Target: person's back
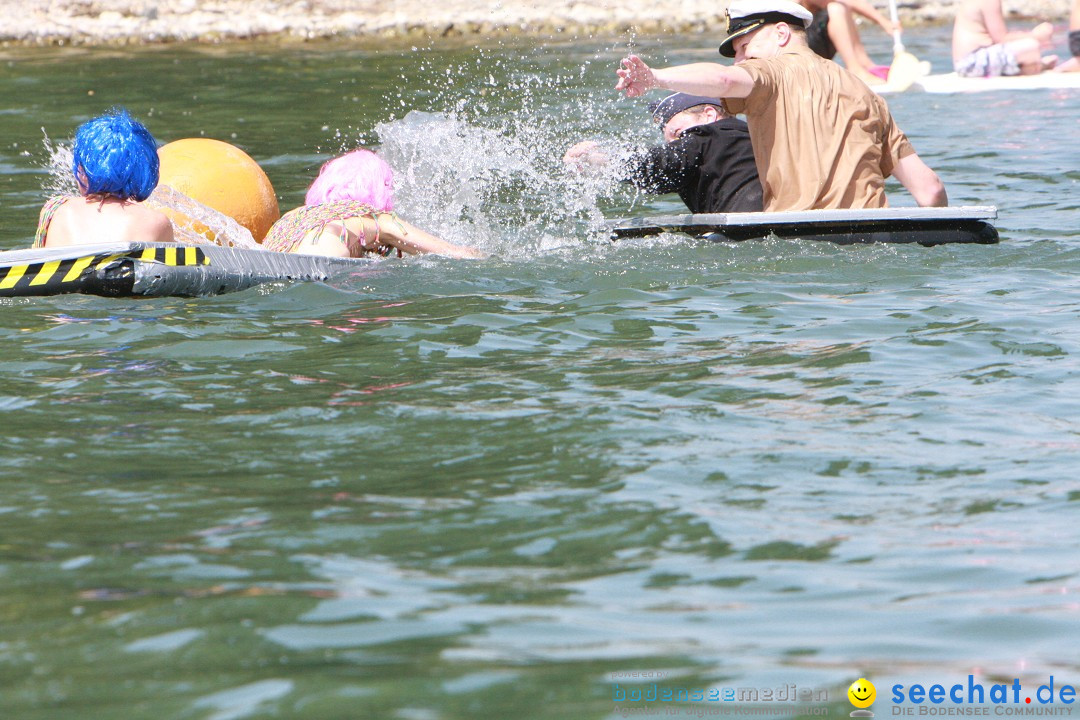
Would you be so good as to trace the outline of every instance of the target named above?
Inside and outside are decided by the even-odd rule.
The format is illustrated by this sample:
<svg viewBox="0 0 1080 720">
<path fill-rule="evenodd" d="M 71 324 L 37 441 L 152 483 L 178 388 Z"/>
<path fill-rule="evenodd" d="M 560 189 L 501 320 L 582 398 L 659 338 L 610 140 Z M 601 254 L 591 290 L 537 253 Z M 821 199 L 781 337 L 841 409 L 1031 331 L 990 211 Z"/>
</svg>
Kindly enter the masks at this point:
<svg viewBox="0 0 1080 720">
<path fill-rule="evenodd" d="M 174 240 L 172 223 L 164 213 L 139 204 L 148 198 L 158 183 L 160 163 L 154 139 L 147 129 L 122 109 L 114 109 L 83 124 L 77 130 L 72 150 L 72 172 L 81 195 L 55 197 L 46 202 L 40 214 L 34 247 L 53 247 L 117 242 L 144 241 L 170 242 Z"/>
<path fill-rule="evenodd" d="M 752 58 L 740 64 L 753 78 L 756 86 L 748 98 L 726 98 L 728 112 L 746 112 L 758 167 L 767 170 L 762 179 L 766 211 L 847 208 L 877 208 L 887 206 L 883 180 L 893 172 L 897 159 L 915 152 L 893 121 L 884 100 L 852 74 L 815 54 L 804 45 L 793 45 L 771 59 Z"/>
<path fill-rule="evenodd" d="M 996 42 L 988 30 L 987 14 L 988 6 L 992 9 L 995 4 L 1000 8 L 1000 0 L 961 0 L 958 7 L 953 29 L 952 48 L 954 63 L 958 62 L 972 52 L 980 48 L 992 45 Z"/>
<path fill-rule="evenodd" d="M 145 241 L 150 242 L 170 242 L 174 240 L 172 224 L 164 214 L 131 201 L 123 201 L 115 197 L 75 196 L 68 199 L 55 210 L 46 230 L 43 246 L 50 247 L 117 242 Z"/>
</svg>

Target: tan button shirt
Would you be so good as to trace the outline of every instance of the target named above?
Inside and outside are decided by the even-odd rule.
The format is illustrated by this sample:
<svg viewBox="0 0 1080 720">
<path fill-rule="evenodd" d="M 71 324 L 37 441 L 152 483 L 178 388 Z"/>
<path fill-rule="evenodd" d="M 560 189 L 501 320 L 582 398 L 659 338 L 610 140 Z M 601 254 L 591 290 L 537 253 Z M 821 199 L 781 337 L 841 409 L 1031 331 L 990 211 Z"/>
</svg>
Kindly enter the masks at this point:
<svg viewBox="0 0 1080 720">
<path fill-rule="evenodd" d="M 897 127 L 884 100 L 842 67 L 798 45 L 771 59 L 751 59 L 740 64 L 752 77 L 755 85 L 748 98 L 729 98 L 724 101 L 730 113 L 745 113 L 764 194 L 765 211 L 887 207 L 883 180 L 890 175 L 900 159 L 916 152 L 905 136 Z"/>
</svg>

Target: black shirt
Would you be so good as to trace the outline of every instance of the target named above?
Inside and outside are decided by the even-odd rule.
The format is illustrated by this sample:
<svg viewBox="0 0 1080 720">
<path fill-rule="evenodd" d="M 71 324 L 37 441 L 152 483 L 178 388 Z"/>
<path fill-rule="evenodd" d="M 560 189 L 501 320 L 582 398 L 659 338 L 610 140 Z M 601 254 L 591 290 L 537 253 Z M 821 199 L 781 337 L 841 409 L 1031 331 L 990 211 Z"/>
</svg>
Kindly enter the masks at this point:
<svg viewBox="0 0 1080 720">
<path fill-rule="evenodd" d="M 762 193 L 746 122 L 735 118 L 726 118 L 716 122 L 686 129 L 681 138 L 632 157 L 627 166 L 627 180 L 647 192 L 659 194 L 677 192 L 692 213 L 753 212 L 763 209 Z"/>
</svg>

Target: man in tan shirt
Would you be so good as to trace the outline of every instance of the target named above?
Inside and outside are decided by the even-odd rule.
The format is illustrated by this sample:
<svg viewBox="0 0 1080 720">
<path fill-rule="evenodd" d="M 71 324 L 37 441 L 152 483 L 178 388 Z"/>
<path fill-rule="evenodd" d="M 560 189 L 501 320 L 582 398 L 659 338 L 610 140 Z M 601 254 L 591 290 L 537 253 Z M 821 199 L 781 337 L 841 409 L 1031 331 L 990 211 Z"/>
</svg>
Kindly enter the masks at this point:
<svg viewBox="0 0 1080 720">
<path fill-rule="evenodd" d="M 746 114 L 767 211 L 886 207 L 885 178 L 891 176 L 899 180 L 921 206 L 947 206 L 947 195 L 941 180 L 919 157 L 895 123 L 884 100 L 847 70 L 814 54 L 806 43 L 805 28 L 812 16 L 804 7 L 789 0 L 733 0 L 729 8 L 728 36 L 720 46 L 720 53 L 736 59 L 736 66 L 700 63 L 653 70 L 635 55 L 623 59 L 616 88 L 635 98 L 655 87 L 723 98 L 729 112 Z"/>
</svg>

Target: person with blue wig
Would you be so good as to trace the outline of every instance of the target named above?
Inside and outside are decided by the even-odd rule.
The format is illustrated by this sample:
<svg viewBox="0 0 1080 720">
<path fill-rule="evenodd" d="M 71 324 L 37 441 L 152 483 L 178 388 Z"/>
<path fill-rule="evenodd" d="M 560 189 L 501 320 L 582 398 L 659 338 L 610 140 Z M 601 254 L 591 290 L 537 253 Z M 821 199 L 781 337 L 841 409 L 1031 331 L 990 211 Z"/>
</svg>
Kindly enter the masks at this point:
<svg viewBox="0 0 1080 720">
<path fill-rule="evenodd" d="M 174 238 L 172 223 L 164 213 L 142 205 L 157 185 L 159 177 L 159 162 L 156 142 L 146 127 L 121 108 L 116 108 L 86 122 L 77 129 L 73 149 L 72 169 L 80 194 L 52 197 L 42 208 L 33 248 L 134 241 L 173 242 Z"/>
</svg>

